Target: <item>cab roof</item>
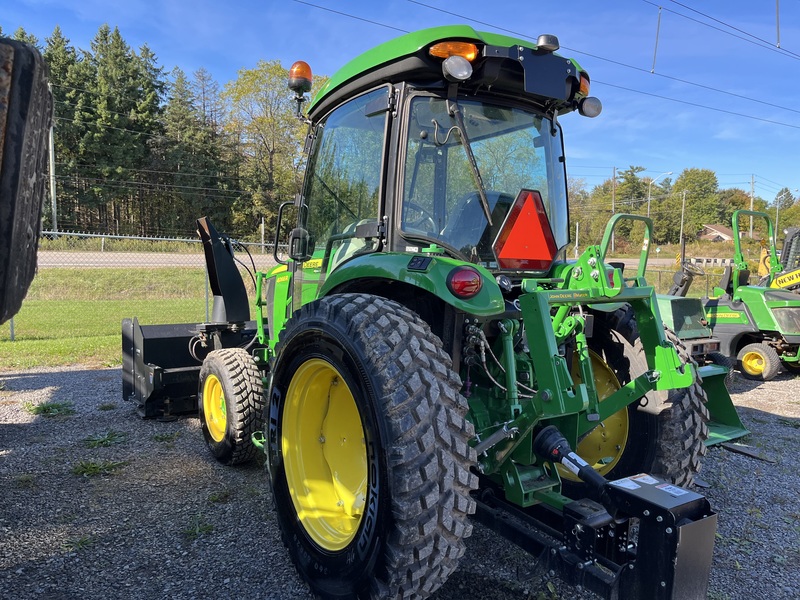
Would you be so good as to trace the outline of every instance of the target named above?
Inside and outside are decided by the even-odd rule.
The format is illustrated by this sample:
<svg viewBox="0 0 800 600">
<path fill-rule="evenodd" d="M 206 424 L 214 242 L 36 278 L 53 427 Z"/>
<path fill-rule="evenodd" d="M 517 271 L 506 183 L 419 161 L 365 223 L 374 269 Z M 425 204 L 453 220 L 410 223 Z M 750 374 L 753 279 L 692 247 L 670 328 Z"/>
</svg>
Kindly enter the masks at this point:
<svg viewBox="0 0 800 600">
<path fill-rule="evenodd" d="M 367 51 L 348 62 L 333 75 L 316 95 L 307 110 L 312 119 L 329 108 L 331 104 L 381 83 L 393 83 L 418 78 L 423 80 L 442 79 L 440 61 L 430 58 L 425 49 L 438 41 L 453 40 L 473 42 L 483 47 L 515 48 L 536 51 L 537 45 L 530 41 L 490 32 L 480 32 L 467 25 L 454 25 L 426 29 L 410 33 L 390 40 Z M 574 65 L 575 72 L 583 71 L 574 60 L 562 59 Z"/>
</svg>

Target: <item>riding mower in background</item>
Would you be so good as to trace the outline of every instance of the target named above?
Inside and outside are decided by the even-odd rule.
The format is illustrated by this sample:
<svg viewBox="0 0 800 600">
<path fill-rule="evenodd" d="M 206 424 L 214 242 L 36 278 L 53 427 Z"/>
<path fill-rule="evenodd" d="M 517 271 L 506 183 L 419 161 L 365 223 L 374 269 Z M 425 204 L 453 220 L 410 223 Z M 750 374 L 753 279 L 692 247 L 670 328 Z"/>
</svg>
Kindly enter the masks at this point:
<svg viewBox="0 0 800 600">
<path fill-rule="evenodd" d="M 715 337 L 705 314 L 703 300 L 693 297 L 687 297 L 688 291 L 695 277 L 707 275 L 702 268 L 685 260 L 685 248 L 681 247 L 681 269 L 674 274 L 672 287 L 666 293 L 657 295 L 658 307 L 665 326 L 673 331 L 688 349 L 694 361 L 699 365 L 707 365 L 703 375 L 703 384 L 708 396 L 707 407 L 710 413 L 709 436 L 705 443 L 709 446 L 737 439 L 749 433 L 742 423 L 740 418 L 727 393 L 727 388 L 733 383 L 735 360 L 721 352 L 721 341 Z"/>
<path fill-rule="evenodd" d="M 349 62 L 327 82 L 307 108 L 308 156 L 302 193 L 277 211 L 276 249 L 283 223 L 291 223 L 287 259 L 276 254 L 277 267 L 256 274 L 255 319 L 241 309 L 243 287 L 226 239 L 200 220 L 214 300 L 214 323 L 177 326 L 146 326 L 124 321 L 123 394 L 150 417 L 197 409 L 208 448 L 219 462 L 236 465 L 264 449 L 282 539 L 296 567 L 315 595 L 327 598 L 428 598 L 456 569 L 472 529 L 470 515 L 533 554 L 544 570 L 606 598 L 706 598 L 717 519 L 706 498 L 689 488 L 705 451 L 709 419 L 703 366 L 697 366 L 683 342 L 662 323 L 654 291 L 641 270 L 632 280 L 604 261 L 608 238 L 619 219 L 650 219 L 620 215 L 610 222 L 602 246 L 590 246 L 574 262 L 563 259 L 569 239 L 567 182 L 561 120 L 573 111 L 591 117 L 600 114 L 600 102 L 589 95 L 589 76 L 575 61 L 558 56 L 556 36 L 541 35 L 535 43 L 461 26 L 423 30 L 389 41 Z M 290 82 L 300 114 L 312 81 L 310 67 L 299 61 L 290 68 Z"/>
<path fill-rule="evenodd" d="M 782 366 L 791 373 L 800 373 L 798 349 L 800 345 L 800 296 L 790 291 L 778 289 L 772 286 L 783 269 L 777 257 L 772 220 L 765 213 L 742 210 L 734 211 L 732 225 L 734 236 L 734 264 L 725 268 L 720 284 L 714 288 L 712 297 L 703 299 L 706 316 L 715 337 L 720 339 L 722 353 L 736 359 L 738 367 L 743 376 L 753 380 L 766 381 L 775 377 L 780 371 Z M 762 278 L 760 285 L 749 285 L 750 271 L 741 249 L 739 220 L 742 215 L 765 219 L 767 227 L 770 269 Z"/>
<path fill-rule="evenodd" d="M 800 293 L 800 228 L 790 227 L 784 230 L 785 235 L 783 248 L 779 257 L 781 269 L 778 273 L 773 273 L 770 268 L 771 254 L 769 248 L 765 245 L 762 249 L 762 258 L 759 265 L 759 274 L 763 277 L 770 277 L 769 287 L 790 290 L 796 293 Z"/>
</svg>

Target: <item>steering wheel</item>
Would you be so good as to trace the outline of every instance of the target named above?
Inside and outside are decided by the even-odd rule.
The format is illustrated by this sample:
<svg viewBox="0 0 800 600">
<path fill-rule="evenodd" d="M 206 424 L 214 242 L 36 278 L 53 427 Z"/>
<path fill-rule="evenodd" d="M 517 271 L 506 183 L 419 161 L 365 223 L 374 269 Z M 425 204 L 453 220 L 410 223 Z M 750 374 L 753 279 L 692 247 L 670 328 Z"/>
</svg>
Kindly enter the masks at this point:
<svg viewBox="0 0 800 600">
<path fill-rule="evenodd" d="M 406 228 L 417 229 L 427 234 L 438 235 L 439 229 L 432 214 L 427 210 L 421 206 L 413 202 L 404 202 L 404 209 L 419 213 L 419 218 L 415 220 L 408 220 L 404 218 L 403 227 Z"/>
<path fill-rule="evenodd" d="M 689 273 L 693 275 L 702 276 L 706 275 L 706 272 L 700 267 L 695 264 L 689 263 L 691 262 L 684 261 L 683 265 L 683 269 Z"/>
</svg>

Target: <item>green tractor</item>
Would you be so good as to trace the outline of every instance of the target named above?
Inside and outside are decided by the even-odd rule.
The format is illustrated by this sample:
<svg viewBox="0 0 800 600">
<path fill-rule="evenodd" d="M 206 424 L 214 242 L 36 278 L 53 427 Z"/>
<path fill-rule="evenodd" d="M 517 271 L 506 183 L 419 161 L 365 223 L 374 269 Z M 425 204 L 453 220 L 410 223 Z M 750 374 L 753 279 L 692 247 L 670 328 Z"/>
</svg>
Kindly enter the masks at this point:
<svg viewBox="0 0 800 600">
<path fill-rule="evenodd" d="M 283 540 L 296 567 L 315 595 L 325 598 L 425 598 L 435 592 L 458 567 L 474 517 L 535 555 L 545 570 L 607 598 L 706 598 L 717 516 L 703 496 L 689 489 L 704 453 L 708 416 L 701 374 L 683 343 L 662 324 L 653 289 L 640 273 L 628 279 L 605 261 L 607 242 L 587 248 L 575 261 L 564 260 L 569 231 L 565 158 L 560 119 L 573 111 L 592 117 L 600 113 L 600 102 L 589 95 L 589 76 L 575 61 L 559 56 L 556 37 L 541 35 L 535 43 L 454 25 L 421 31 L 392 40 L 354 59 L 332 77 L 308 106 L 308 157 L 302 194 L 279 209 L 277 231 L 289 224 L 288 257 L 269 271 L 256 273 L 256 302 L 249 302 L 231 254 L 231 243 L 204 219 L 199 221 L 214 298 L 213 322 L 196 325 L 140 326 L 136 320 L 123 321 L 123 396 L 137 403 L 142 416 L 158 417 L 198 411 L 207 445 L 218 461 L 235 465 L 264 450 Z M 309 66 L 296 62 L 289 74 L 300 112 L 312 82 Z M 609 225 L 605 241 L 619 220 L 644 217 L 617 216 Z"/>
<path fill-rule="evenodd" d="M 721 340 L 721 353 L 736 359 L 742 375 L 749 379 L 764 381 L 774 378 L 780 371 L 782 366 L 791 373 L 800 373 L 800 298 L 796 293 L 773 286 L 780 278 L 783 268 L 777 257 L 773 224 L 769 216 L 763 213 L 745 210 L 734 211 L 732 219 L 735 252 L 733 266 L 726 267 L 719 285 L 714 288 L 712 297 L 704 299 L 706 316 L 715 336 Z M 743 216 L 763 218 L 767 227 L 767 259 L 760 262 L 771 265 L 758 285 L 749 285 L 750 271 L 741 248 L 739 220 Z"/>
</svg>

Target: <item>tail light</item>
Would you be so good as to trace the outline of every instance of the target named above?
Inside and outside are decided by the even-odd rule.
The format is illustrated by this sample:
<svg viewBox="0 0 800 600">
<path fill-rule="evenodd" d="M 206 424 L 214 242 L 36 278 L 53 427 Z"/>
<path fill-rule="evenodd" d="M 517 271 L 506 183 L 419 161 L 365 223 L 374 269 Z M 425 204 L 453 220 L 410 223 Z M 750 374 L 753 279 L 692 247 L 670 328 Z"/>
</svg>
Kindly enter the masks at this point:
<svg viewBox="0 0 800 600">
<path fill-rule="evenodd" d="M 466 266 L 459 266 L 452 270 L 447 278 L 447 284 L 448 288 L 453 295 L 462 299 L 468 299 L 473 297 L 479 293 L 482 287 L 482 278 L 479 272 L 473 268 Z"/>
</svg>

